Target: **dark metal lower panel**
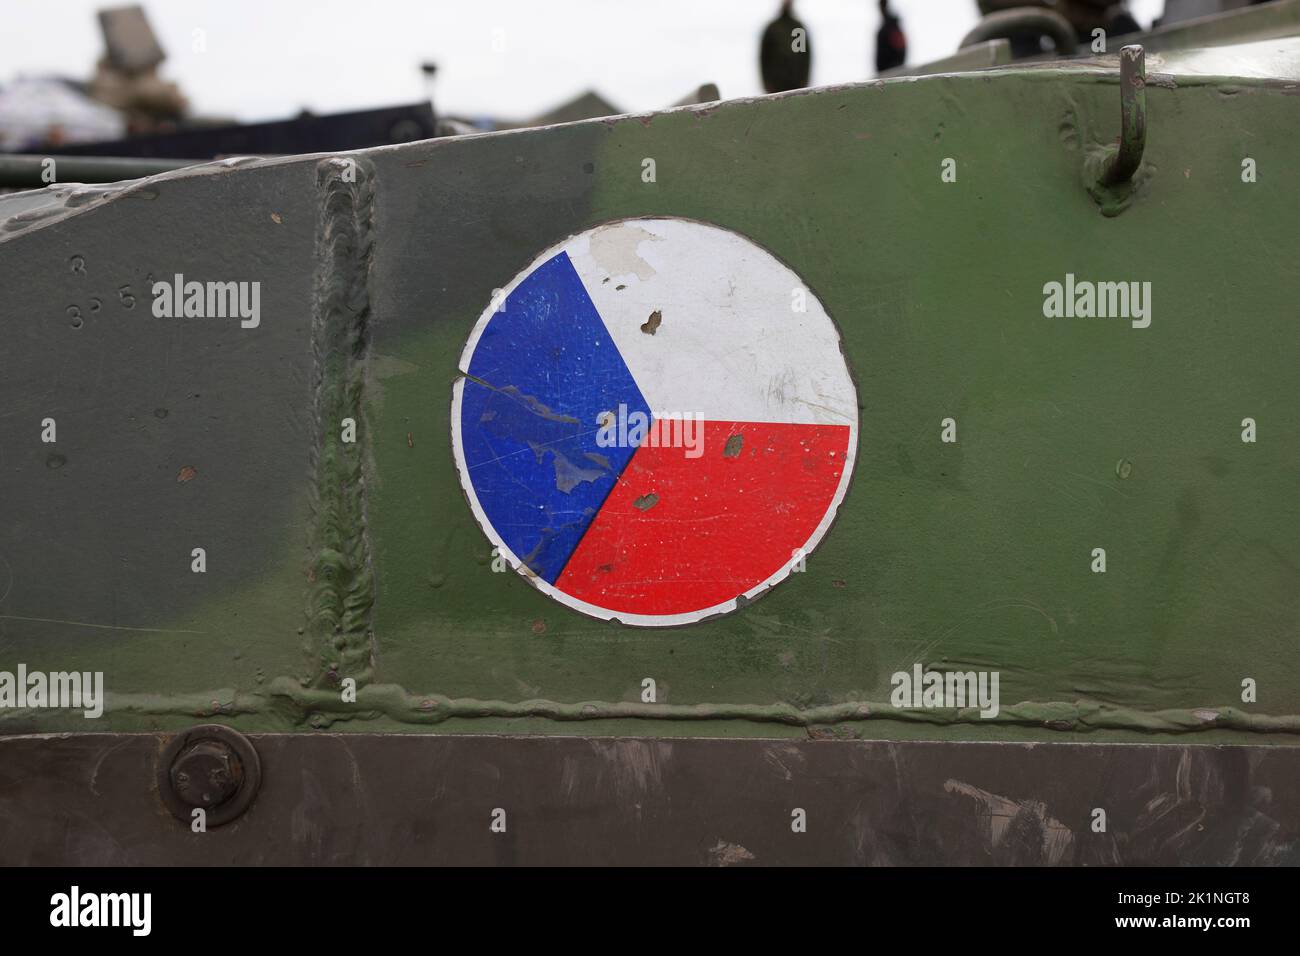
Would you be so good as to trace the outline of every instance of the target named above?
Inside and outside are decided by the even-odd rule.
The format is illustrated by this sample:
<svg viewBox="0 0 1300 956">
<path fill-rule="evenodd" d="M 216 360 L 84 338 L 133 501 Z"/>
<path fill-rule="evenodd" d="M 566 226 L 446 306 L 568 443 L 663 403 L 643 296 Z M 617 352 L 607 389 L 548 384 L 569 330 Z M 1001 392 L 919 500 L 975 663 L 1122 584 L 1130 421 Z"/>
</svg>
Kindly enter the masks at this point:
<svg viewBox="0 0 1300 956">
<path fill-rule="evenodd" d="M 260 792 L 243 818 L 199 835 L 168 813 L 156 789 L 156 766 L 166 735 L 91 735 L 0 738 L 0 864 L 26 864 L 943 864 L 1300 864 L 1300 747 L 950 743 L 377 735 L 253 735 L 264 773 Z M 806 811 L 807 832 L 792 832 L 792 812 Z M 495 808 L 505 809 L 505 833 L 490 830 Z M 1106 812 L 1106 832 L 1093 832 L 1094 808 Z"/>
</svg>

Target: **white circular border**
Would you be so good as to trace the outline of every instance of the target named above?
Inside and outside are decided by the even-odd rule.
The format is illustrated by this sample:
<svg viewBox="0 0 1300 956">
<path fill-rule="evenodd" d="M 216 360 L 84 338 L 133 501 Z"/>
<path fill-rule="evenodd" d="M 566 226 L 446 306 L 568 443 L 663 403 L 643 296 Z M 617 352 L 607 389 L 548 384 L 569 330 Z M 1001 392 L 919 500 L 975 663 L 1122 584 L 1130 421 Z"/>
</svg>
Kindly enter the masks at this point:
<svg viewBox="0 0 1300 956">
<path fill-rule="evenodd" d="M 857 385 L 844 358 L 839 328 L 820 300 L 794 270 L 765 248 L 738 232 L 710 223 L 678 217 L 642 217 L 607 221 L 569 236 L 540 254 L 507 285 L 479 317 L 461 354 L 451 405 L 452 450 L 460 483 L 477 522 L 498 553 L 514 570 L 534 587 L 559 603 L 590 617 L 640 627 L 669 627 L 696 623 L 736 611 L 742 602 L 747 604 L 787 578 L 801 559 L 794 557 L 765 580 L 732 599 L 698 611 L 659 615 L 638 614 L 614 611 L 577 599 L 539 577 L 507 546 L 486 515 L 470 479 L 463 449 L 461 419 L 465 371 L 484 331 L 496 312 L 496 303 L 505 301 L 521 283 L 540 266 L 569 247 L 575 240 L 614 224 L 688 223 L 703 228 L 731 234 L 770 260 L 773 265 L 790 273 L 826 317 L 841 344 L 839 355 L 844 364 L 844 373 L 856 399 Z M 800 547 L 804 561 L 812 554 L 833 523 L 847 491 L 856 461 L 858 430 L 858 406 L 854 401 L 850 433 L 841 479 L 828 508 L 806 543 Z"/>
</svg>

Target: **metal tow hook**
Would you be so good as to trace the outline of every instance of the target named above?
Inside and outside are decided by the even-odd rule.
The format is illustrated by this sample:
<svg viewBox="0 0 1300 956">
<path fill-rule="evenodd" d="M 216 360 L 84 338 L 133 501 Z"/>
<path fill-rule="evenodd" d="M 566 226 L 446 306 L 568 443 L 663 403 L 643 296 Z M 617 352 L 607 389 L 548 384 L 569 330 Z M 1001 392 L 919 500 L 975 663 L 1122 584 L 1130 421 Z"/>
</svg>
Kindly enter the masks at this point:
<svg viewBox="0 0 1300 956">
<path fill-rule="evenodd" d="M 1141 163 L 1146 141 L 1145 49 L 1140 45 L 1127 45 L 1120 50 L 1121 96 L 1121 132 L 1118 150 L 1109 160 L 1101 177 L 1101 183 L 1106 186 L 1116 186 L 1130 181 Z"/>
</svg>

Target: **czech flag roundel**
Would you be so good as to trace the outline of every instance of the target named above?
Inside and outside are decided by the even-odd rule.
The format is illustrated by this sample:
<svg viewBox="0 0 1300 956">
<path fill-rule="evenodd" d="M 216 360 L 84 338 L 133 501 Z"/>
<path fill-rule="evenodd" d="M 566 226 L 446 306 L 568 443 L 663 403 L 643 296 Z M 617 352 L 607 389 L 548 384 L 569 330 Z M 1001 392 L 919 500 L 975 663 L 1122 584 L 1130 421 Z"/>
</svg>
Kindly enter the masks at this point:
<svg viewBox="0 0 1300 956">
<path fill-rule="evenodd" d="M 464 350 L 452 405 L 453 448 L 460 479 L 477 520 L 502 557 L 547 595 L 585 614 L 644 627 L 686 624 L 731 611 L 797 570 L 826 533 L 846 492 L 854 461 L 858 424 L 856 392 L 840 348 L 839 334 L 821 304 L 790 269 L 753 242 L 717 226 L 679 218 L 617 221 L 588 230 L 543 253 L 496 296 L 476 324 Z"/>
</svg>

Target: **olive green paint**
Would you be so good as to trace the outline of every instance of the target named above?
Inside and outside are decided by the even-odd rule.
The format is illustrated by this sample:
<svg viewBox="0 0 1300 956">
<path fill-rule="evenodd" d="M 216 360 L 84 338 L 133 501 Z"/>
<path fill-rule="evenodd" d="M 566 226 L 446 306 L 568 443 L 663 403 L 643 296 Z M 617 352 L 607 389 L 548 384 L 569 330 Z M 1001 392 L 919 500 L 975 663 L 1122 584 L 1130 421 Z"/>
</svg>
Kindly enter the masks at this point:
<svg viewBox="0 0 1300 956">
<path fill-rule="evenodd" d="M 213 715 L 242 728 L 736 736 L 809 734 L 917 739 L 1147 739 L 1185 732 L 1199 741 L 1294 742 L 1300 705 L 1300 535 L 1297 366 L 1294 160 L 1293 93 L 1274 84 L 1199 78 L 1150 85 L 1144 173 L 1122 216 L 1103 217 L 1087 188 L 1086 161 L 1119 133 L 1115 71 L 1034 68 L 869 84 L 559 127 L 373 151 L 376 214 L 368 293 L 373 322 L 358 424 L 367 431 L 365 530 L 374 574 L 373 632 L 356 705 L 302 676 L 303 608 L 311 597 L 307 460 L 285 479 L 296 489 L 278 549 L 245 556 L 256 577 L 200 602 L 173 625 L 201 634 L 117 634 L 107 711 L 96 730 L 170 727 Z M 515 573 L 494 573 L 488 542 L 469 512 L 451 459 L 449 411 L 461 348 L 491 296 L 542 250 L 595 223 L 633 216 L 680 216 L 721 224 L 768 248 L 801 275 L 838 324 L 861 404 L 856 473 L 835 525 L 800 573 L 735 614 L 688 627 L 648 631 L 587 619 L 546 598 Z M 919 663 L 931 669 L 1001 671 L 1000 717 L 890 707 L 890 674 Z M 1084 279 L 1152 282 L 1152 327 L 1134 330 L 1123 320 L 1044 318 L 1042 286 L 1072 273 Z M 95 669 L 79 642 L 36 660 L 37 632 L 28 630 L 21 651 L 30 667 Z M 64 714 L 3 714 L 0 731 L 86 729 Z M 314 242 L 301 241 L 286 263 L 314 272 Z M 255 166 L 229 173 L 231 189 L 269 174 Z M 1240 702 L 1241 678 L 1259 681 L 1259 704 Z M 1259 183 L 1240 182 L 1244 155 L 1258 161 Z M 1260 441 L 1243 445 L 1239 422 L 1257 419 Z M 1107 549 L 1108 573 L 1089 571 L 1092 548 Z M 640 703 L 642 678 L 656 679 L 658 704 Z M 958 443 L 940 442 L 940 421 L 957 419 Z M 293 186 L 314 195 L 310 160 Z M 957 160 L 957 183 L 940 180 L 943 159 Z M 643 158 L 656 159 L 656 183 L 641 181 Z"/>
<path fill-rule="evenodd" d="M 1176 730 L 1156 714 L 1205 708 L 1237 705 L 1241 675 L 1265 681 L 1282 729 L 1297 708 L 1295 568 L 1295 461 L 1288 440 L 1300 423 L 1290 395 L 1296 345 L 1275 323 L 1297 290 L 1280 257 L 1293 246 L 1294 194 L 1240 189 L 1237 154 L 1247 143 L 1258 161 L 1274 169 L 1287 163 L 1285 147 L 1251 135 L 1290 103 L 1279 92 L 1253 92 L 1230 100 L 1210 84 L 1176 92 L 1152 89 L 1149 163 L 1167 172 L 1124 218 L 1102 218 L 1082 183 L 1084 148 L 1116 125 L 1118 90 L 1112 78 L 1087 76 L 1073 83 L 1040 72 L 999 77 L 967 76 L 812 93 L 600 123 L 594 208 L 567 232 L 628 216 L 675 215 L 721 223 L 769 247 L 800 273 L 840 324 L 861 395 L 863 422 L 857 473 L 837 524 L 808 567 L 740 614 L 675 631 L 635 630 L 584 619 L 541 596 L 515 575 L 491 573 L 487 543 L 464 506 L 444 439 L 455 357 L 490 292 L 397 353 L 404 363 L 437 356 L 435 373 L 415 371 L 383 381 L 385 410 L 401 406 L 435 439 L 407 448 L 402 427 L 377 437 L 376 460 L 384 480 L 372 508 L 386 598 L 379 603 L 381 678 L 466 698 L 636 701 L 641 676 L 654 676 L 670 703 L 816 708 L 888 698 L 890 674 L 919 660 L 936 669 L 1001 669 L 1003 701 L 1025 701 L 1045 721 L 1055 709 L 1116 708 L 1115 724 Z M 1157 315 L 1153 328 L 1043 318 L 1041 285 L 1064 274 L 1153 280 Z M 576 129 L 530 134 L 554 161 L 578 168 L 588 154 L 566 147 Z M 1265 409 L 1277 440 L 1266 446 L 1239 442 L 1240 409 Z M 1217 216 L 1216 230 L 1248 240 L 1226 250 L 1183 226 Z M 939 420 L 950 415 L 962 422 L 957 446 L 939 443 Z M 1106 576 L 1089 572 L 1089 552 L 1103 544 L 1112 557 Z M 958 184 L 940 182 L 939 161 L 958 158 Z M 641 159 L 656 158 L 657 183 L 641 182 Z M 477 218 L 473 197 L 462 197 L 455 215 Z M 533 156 L 525 136 L 501 149 Z M 510 261 L 494 278 L 503 286 L 520 263 Z M 1187 275 L 1214 277 L 1208 288 L 1187 282 Z"/>
</svg>

